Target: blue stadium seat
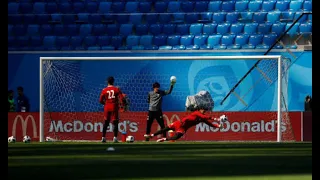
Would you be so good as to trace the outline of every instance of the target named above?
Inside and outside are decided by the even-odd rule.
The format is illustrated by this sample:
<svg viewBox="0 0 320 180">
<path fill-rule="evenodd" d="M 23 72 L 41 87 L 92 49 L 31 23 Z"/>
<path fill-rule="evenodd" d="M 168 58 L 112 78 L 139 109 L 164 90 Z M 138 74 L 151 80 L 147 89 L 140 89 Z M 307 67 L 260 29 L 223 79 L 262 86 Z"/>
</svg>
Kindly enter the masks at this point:
<svg viewBox="0 0 320 180">
<path fill-rule="evenodd" d="M 36 16 L 33 14 L 24 14 L 26 15 L 22 15 L 22 20 L 23 24 L 27 24 L 25 25 L 30 24 L 38 24 L 38 22 L 36 20 Z M 21 22 L 17 23 L 20 24 L 21 24 Z"/>
<path fill-rule="evenodd" d="M 119 30 L 119 26 L 116 24 L 110 24 L 108 25 L 107 26 L 107 30 L 106 28 L 107 34 L 107 35 L 114 36 L 118 35 Z"/>
<path fill-rule="evenodd" d="M 163 24 L 151 24 L 149 28 L 149 32 L 154 35 L 158 35 L 162 33 Z"/>
<path fill-rule="evenodd" d="M 110 2 L 100 2 L 99 5 L 98 12 L 101 13 L 110 13 L 108 12 L 112 9 L 111 8 L 112 3 Z"/>
<path fill-rule="evenodd" d="M 187 48 L 183 45 L 175 45 L 177 46 L 172 46 L 172 50 L 184 50 Z"/>
<path fill-rule="evenodd" d="M 181 35 L 180 41 L 180 45 L 182 45 L 186 47 L 193 46 L 193 43 L 194 35 L 183 35 L 182 37 Z"/>
<path fill-rule="evenodd" d="M 290 1 L 277 1 L 276 3 L 275 10 L 281 11 L 285 11 L 289 9 L 289 5 Z"/>
<path fill-rule="evenodd" d="M 36 47 L 40 47 L 42 44 L 42 40 L 43 40 L 41 36 L 31 36 L 30 39 L 30 44 L 28 45 L 32 46 L 29 48 Z"/>
<path fill-rule="evenodd" d="M 239 21 L 248 22 L 252 22 L 253 16 L 253 12 L 240 12 L 241 18 L 240 17 Z"/>
<path fill-rule="evenodd" d="M 294 18 L 295 14 L 295 12 L 282 12 L 281 15 L 281 19 L 279 20 L 283 21 L 292 22 Z"/>
<path fill-rule="evenodd" d="M 154 36 L 154 42 L 153 40 L 154 43 L 153 44 L 157 46 L 162 46 L 166 45 L 167 41 L 167 36 L 165 35 L 158 35 Z"/>
<path fill-rule="evenodd" d="M 57 13 L 58 11 L 58 5 L 54 2 L 48 2 L 46 5 L 46 12 L 49 14 Z"/>
<path fill-rule="evenodd" d="M 224 22 L 226 17 L 226 13 L 224 12 L 215 12 L 217 13 L 213 13 L 212 18 L 215 23 L 223 23 Z"/>
<path fill-rule="evenodd" d="M 12 2 L 8 3 L 8 14 L 19 14 L 19 4 L 15 2 Z"/>
<path fill-rule="evenodd" d="M 60 13 L 64 14 L 68 14 L 68 13 L 72 12 L 72 8 L 70 3 L 66 2 L 62 2 L 64 3 L 58 3 Z"/>
<path fill-rule="evenodd" d="M 210 1 L 208 5 L 208 11 L 211 12 L 220 12 L 221 11 L 222 1 Z"/>
<path fill-rule="evenodd" d="M 160 48 L 158 46 L 154 45 L 150 46 L 146 46 L 145 45 L 144 50 L 157 50 Z"/>
<path fill-rule="evenodd" d="M 274 10 L 275 8 L 276 0 L 271 0 L 267 1 L 263 1 L 262 6 L 262 11 L 269 12 Z"/>
<path fill-rule="evenodd" d="M 271 30 L 272 24 L 273 23 L 263 23 L 258 25 L 258 29 L 257 30 L 259 34 L 269 34 Z"/>
<path fill-rule="evenodd" d="M 20 48 L 24 48 L 29 46 L 29 42 L 30 38 L 27 36 L 19 36 L 21 37 L 16 37 L 16 41 L 18 42 L 16 42 L 18 47 Z"/>
<path fill-rule="evenodd" d="M 125 12 L 130 13 L 134 13 L 138 11 L 138 4 L 139 6 L 138 2 L 132 1 L 130 2 L 126 2 L 125 7 Z"/>
<path fill-rule="evenodd" d="M 21 16 L 17 15 L 19 16 L 13 15 L 9 15 L 8 13 L 8 24 L 21 24 L 22 20 L 23 21 Z"/>
<path fill-rule="evenodd" d="M 206 35 L 211 35 L 215 33 L 216 33 L 217 24 L 215 23 L 212 23 L 208 24 L 204 24 L 203 29 L 203 34 Z"/>
<path fill-rule="evenodd" d="M 49 14 L 37 14 L 36 17 L 36 24 L 48 24 L 50 20 L 50 18 L 51 18 Z"/>
<path fill-rule="evenodd" d="M 88 47 L 92 47 L 97 45 L 97 37 L 95 36 L 86 36 L 85 38 L 84 36 L 83 43 L 85 48 L 88 49 Z"/>
<path fill-rule="evenodd" d="M 51 15 L 51 22 L 61 23 L 62 21 L 62 14 L 58 13 L 54 13 L 52 14 Z"/>
<path fill-rule="evenodd" d="M 222 35 L 210 35 L 209 37 L 208 35 L 207 44 L 207 45 L 211 47 L 212 48 L 214 48 L 220 45 L 220 42 Z"/>
<path fill-rule="evenodd" d="M 144 35 L 140 37 L 140 40 L 139 45 L 141 45 L 145 47 L 152 46 L 153 40 L 153 36 L 151 35 Z"/>
<path fill-rule="evenodd" d="M 254 1 L 250 1 L 248 4 L 248 10 L 252 12 L 255 12 L 260 11 L 262 5 L 262 1 L 258 0 Z"/>
<path fill-rule="evenodd" d="M 58 36 L 62 36 L 67 35 L 69 34 L 66 34 L 65 26 L 62 24 L 56 24 L 55 26 L 54 24 L 53 31 L 53 35 Z"/>
<path fill-rule="evenodd" d="M 58 49 L 62 49 L 62 47 L 68 47 L 69 45 L 69 41 L 70 37 L 68 36 L 57 36 L 56 39 L 56 46 L 60 48 Z"/>
<path fill-rule="evenodd" d="M 245 0 L 241 1 L 236 1 L 235 6 L 235 11 L 238 12 L 242 12 L 247 11 L 248 7 L 248 5 L 249 1 Z"/>
<path fill-rule="evenodd" d="M 299 29 L 299 33 L 302 34 L 311 34 L 312 32 L 312 23 L 302 23 L 301 25 L 300 23 Z"/>
<path fill-rule="evenodd" d="M 81 26 L 80 24 L 79 32 L 79 36 L 83 36 L 82 37 L 90 35 L 92 31 L 92 25 L 90 24 L 82 24 Z M 107 30 L 108 32 L 108 29 Z"/>
<path fill-rule="evenodd" d="M 77 36 L 71 36 L 69 42 L 70 40 L 70 45 L 73 50 L 85 50 L 85 49 L 82 45 L 83 41 L 83 37 Z"/>
<path fill-rule="evenodd" d="M 85 12 L 85 6 L 83 2 L 74 2 L 72 3 L 73 7 L 73 12 L 76 13 L 81 13 Z"/>
<path fill-rule="evenodd" d="M 139 2 L 139 11 L 142 13 L 150 13 L 151 9 L 151 2 Z"/>
<path fill-rule="evenodd" d="M 149 28 L 148 24 L 139 24 L 135 26 L 135 34 L 137 35 L 141 35 L 139 36 L 144 35 L 148 34 L 148 28 Z"/>
<path fill-rule="evenodd" d="M 115 47 L 110 45 L 111 46 L 103 46 L 102 45 L 101 50 L 109 50 L 107 51 L 115 50 Z"/>
<path fill-rule="evenodd" d="M 171 35 L 175 33 L 176 24 L 164 24 L 163 26 L 162 33 L 167 35 Z"/>
<path fill-rule="evenodd" d="M 19 6 L 19 10 L 21 14 L 31 14 L 33 10 L 33 8 L 32 3 L 19 3 L 20 5 Z"/>
<path fill-rule="evenodd" d="M 235 43 L 233 43 L 237 46 L 240 46 L 241 47 L 247 44 L 248 42 L 249 36 L 247 35 L 237 35 L 235 39 Z"/>
<path fill-rule="evenodd" d="M 145 17 L 145 22 L 149 24 L 154 24 L 154 23 L 158 22 L 158 14 L 146 14 Z"/>
<path fill-rule="evenodd" d="M 118 24 L 132 23 L 129 21 L 129 15 L 127 14 L 117 14 L 116 16 L 116 20 Z"/>
<path fill-rule="evenodd" d="M 300 23 L 295 23 L 291 29 L 287 32 L 288 35 L 293 36 L 298 34 L 298 30 L 300 25 Z M 287 23 L 285 30 L 289 29 L 289 27 L 294 23 Z"/>
<path fill-rule="evenodd" d="M 168 4 L 167 11 L 170 13 L 176 13 L 180 11 L 180 6 L 181 2 L 177 1 L 169 1 Z"/>
<path fill-rule="evenodd" d="M 253 49 L 259 44 L 261 44 L 263 37 L 263 35 L 250 35 L 248 44 L 243 46 L 242 45 L 242 49 Z"/>
<path fill-rule="evenodd" d="M 204 1 L 196 1 L 194 7 L 194 11 L 197 12 L 206 12 L 208 9 L 208 2 Z"/>
<path fill-rule="evenodd" d="M 133 25 L 134 24 L 121 24 L 119 30 L 119 34 L 123 36 L 127 36 L 131 34 L 132 33 Z"/>
<path fill-rule="evenodd" d="M 175 30 L 176 34 L 182 35 L 186 35 L 189 34 L 189 30 L 190 26 L 189 24 L 177 24 L 176 29 Z"/>
<path fill-rule="evenodd" d="M 78 24 L 70 24 L 65 27 L 65 31 L 66 35 L 75 36 L 79 35 L 79 31 L 80 27 Z"/>
<path fill-rule="evenodd" d="M 233 12 L 235 9 L 235 1 L 223 1 L 221 5 L 221 10 L 225 12 Z"/>
<path fill-rule="evenodd" d="M 110 45 L 111 37 L 109 36 L 99 36 L 97 39 L 97 45 L 101 46 L 101 47 Z"/>
<path fill-rule="evenodd" d="M 303 6 L 303 2 L 305 1 L 302 0 L 294 0 L 296 1 L 291 1 L 289 5 L 289 10 L 292 11 L 297 12 L 298 11 L 302 11 Z"/>
<path fill-rule="evenodd" d="M 222 24 L 218 24 L 217 29 L 216 27 L 217 34 L 219 34 L 223 35 L 229 33 L 229 31 L 231 24 L 229 23 L 224 23 Z"/>
<path fill-rule="evenodd" d="M 263 37 L 263 39 L 262 44 L 257 45 L 256 48 L 257 49 L 268 49 L 276 42 L 277 36 L 276 34 L 265 34 Z"/>
<path fill-rule="evenodd" d="M 91 46 L 87 47 L 87 50 L 92 51 L 96 51 L 101 50 L 101 47 L 99 46 Z"/>
<path fill-rule="evenodd" d="M 169 35 L 167 38 L 167 45 L 171 46 L 175 46 L 180 44 L 180 37 L 182 36 L 178 35 Z"/>
<path fill-rule="evenodd" d="M 86 12 L 91 13 L 97 13 L 98 9 L 98 3 L 96 2 L 94 2 L 90 1 L 92 2 L 87 2 L 85 6 Z"/>
<path fill-rule="evenodd" d="M 76 22 L 81 23 L 88 23 L 89 19 L 89 14 L 87 13 L 79 13 L 77 14 L 77 18 Z"/>
<path fill-rule="evenodd" d="M 281 21 L 280 20 L 280 18 L 281 12 L 277 12 L 276 11 L 272 12 L 268 12 L 267 17 L 267 22 L 274 23 Z"/>
<path fill-rule="evenodd" d="M 122 46 L 124 40 L 123 36 L 112 36 L 111 39 L 111 46 L 115 47 L 116 49 Z"/>
<path fill-rule="evenodd" d="M 255 12 L 253 16 L 253 22 L 262 23 L 264 23 L 266 19 L 267 13 L 265 12 Z"/>
<path fill-rule="evenodd" d="M 308 16 L 308 20 L 306 21 L 311 22 L 312 22 L 312 14 L 309 14 Z"/>
<path fill-rule="evenodd" d="M 273 24 L 271 30 L 271 32 L 277 34 L 279 36 L 280 35 L 285 31 L 286 23 L 275 23 L 277 24 Z"/>
<path fill-rule="evenodd" d="M 40 28 L 39 25 L 31 24 L 29 25 L 28 25 L 27 29 L 27 33 L 25 33 L 29 36 L 36 36 L 40 34 L 39 31 Z"/>
<path fill-rule="evenodd" d="M 100 36 L 104 34 L 106 34 L 107 30 L 107 25 L 103 24 L 95 24 L 97 25 L 93 25 L 92 30 L 92 34 L 96 36 Z"/>
<path fill-rule="evenodd" d="M 88 23 L 91 24 L 101 24 L 102 22 L 102 16 L 99 14 L 90 14 L 88 18 Z"/>
<path fill-rule="evenodd" d="M 42 2 L 34 2 L 33 7 L 33 13 L 36 14 L 45 14 L 46 12 L 46 3 Z"/>
<path fill-rule="evenodd" d="M 184 23 L 184 18 L 185 14 L 183 13 L 174 13 L 176 14 L 172 14 L 171 23 Z"/>
<path fill-rule="evenodd" d="M 219 43 L 223 46 L 225 46 L 224 50 L 227 46 L 229 46 L 234 44 L 235 35 L 223 35 L 221 39 L 221 43 Z"/>
<path fill-rule="evenodd" d="M 185 1 L 181 3 L 181 11 L 184 12 L 192 12 L 194 9 L 194 2 L 186 1 Z"/>
<path fill-rule="evenodd" d="M 76 16 L 72 14 L 63 14 L 62 16 L 62 20 L 63 24 L 73 24 L 75 22 L 76 18 Z"/>
<path fill-rule="evenodd" d="M 238 20 L 240 16 L 241 15 L 237 12 L 229 12 L 228 14 L 227 12 L 226 18 L 226 22 L 233 23 L 239 22 L 238 21 Z"/>
<path fill-rule="evenodd" d="M 14 36 L 22 36 L 26 34 L 26 26 L 24 25 L 15 25 L 12 29 Z"/>
<path fill-rule="evenodd" d="M 297 20 L 301 15 L 303 16 L 298 20 L 299 23 L 303 23 L 307 21 L 308 15 L 306 14 L 303 15 L 301 14 L 304 12 L 300 11 L 302 12 L 296 12 L 293 19 L 296 20 Z"/>
<path fill-rule="evenodd" d="M 199 18 L 199 14 L 195 13 L 187 13 L 185 16 L 185 22 L 189 24 L 196 23 L 197 23 L 197 22 Z"/>
<path fill-rule="evenodd" d="M 169 46 L 165 45 L 163 46 L 159 46 L 159 50 L 172 50 L 172 46 Z"/>
<path fill-rule="evenodd" d="M 191 24 L 190 27 L 189 31 L 191 35 L 201 35 L 202 34 L 203 24 L 201 23 L 197 23 L 195 24 Z"/>
<path fill-rule="evenodd" d="M 202 22 L 207 23 L 212 22 L 212 18 L 213 14 L 212 12 L 207 12 L 205 13 L 201 13 L 200 18 L 198 21 L 198 22 Z"/>
<path fill-rule="evenodd" d="M 246 23 L 244 27 L 244 34 L 255 34 L 257 31 L 258 23 Z"/>
<path fill-rule="evenodd" d="M 118 1 L 114 1 L 111 6 L 111 10 L 115 13 L 119 13 L 124 12 L 125 4 L 125 2 Z"/>
<path fill-rule="evenodd" d="M 235 35 L 243 33 L 244 25 L 243 23 L 234 23 L 236 24 L 232 24 L 230 28 L 230 34 L 237 34 Z"/>
<path fill-rule="evenodd" d="M 136 46 L 132 46 L 131 49 L 132 50 L 144 50 L 144 46 L 140 45 Z"/>
<path fill-rule="evenodd" d="M 194 39 L 194 45 L 201 47 L 201 46 L 206 45 L 207 40 L 208 36 L 209 35 L 197 35 L 199 36 L 195 36 Z"/>
<path fill-rule="evenodd" d="M 53 34 L 53 29 L 52 25 L 46 24 L 43 25 L 42 24 L 39 30 L 40 35 L 43 36 L 49 36 Z"/>
<path fill-rule="evenodd" d="M 167 7 L 168 3 L 163 1 L 157 1 L 156 3 L 155 1 L 154 8 L 155 12 L 159 13 L 163 13 L 167 11 Z"/>
<path fill-rule="evenodd" d="M 159 23 L 161 23 L 165 24 L 170 22 L 171 20 L 171 15 L 170 14 L 166 14 L 160 13 L 158 19 Z"/>
<path fill-rule="evenodd" d="M 312 12 L 312 1 L 304 1 L 303 6 L 303 11 L 308 12 Z"/>
<path fill-rule="evenodd" d="M 189 45 L 191 46 L 187 46 L 185 50 L 198 50 L 200 47 L 196 45 Z"/>
<path fill-rule="evenodd" d="M 43 39 L 43 46 L 45 49 L 46 50 L 57 50 L 56 43 L 56 36 L 45 36 Z"/>
</svg>

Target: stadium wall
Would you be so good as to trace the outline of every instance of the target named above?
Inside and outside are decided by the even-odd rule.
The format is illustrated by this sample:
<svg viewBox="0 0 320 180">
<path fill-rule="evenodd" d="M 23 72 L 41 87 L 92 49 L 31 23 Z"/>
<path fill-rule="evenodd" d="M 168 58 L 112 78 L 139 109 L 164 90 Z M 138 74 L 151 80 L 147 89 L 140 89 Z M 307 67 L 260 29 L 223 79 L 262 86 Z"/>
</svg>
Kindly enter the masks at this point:
<svg viewBox="0 0 320 180">
<path fill-rule="evenodd" d="M 172 62 L 172 66 L 167 64 L 164 68 L 161 62 L 150 63 L 150 62 L 137 61 L 137 62 L 125 65 L 118 62 L 108 62 L 108 65 L 117 67 L 107 71 L 104 67 L 94 67 L 89 64 L 81 65 L 79 74 L 83 73 L 90 74 L 98 74 L 103 82 L 108 75 L 116 76 L 125 73 L 131 73 L 133 76 L 138 73 L 143 73 L 146 69 L 151 70 L 157 74 L 175 75 L 179 78 L 176 89 L 184 89 L 183 93 L 179 95 L 179 97 L 171 95 L 166 98 L 163 103 L 164 111 L 184 111 L 185 97 L 191 94 L 195 94 L 198 89 L 207 89 L 202 85 L 204 80 L 197 83 L 190 83 L 192 80 L 188 78 L 188 72 L 194 72 L 193 77 L 196 77 L 199 73 L 203 74 L 215 72 L 216 76 L 227 76 L 239 79 L 247 72 L 254 62 L 253 61 L 237 64 L 218 61 L 213 65 L 204 67 L 191 62 L 183 61 L 177 69 L 176 62 Z M 94 57 L 127 56 L 214 56 L 233 55 L 237 56 L 242 55 L 263 55 L 265 51 L 243 51 L 199 52 L 201 51 L 194 52 L 180 51 L 156 52 L 152 51 L 148 52 L 80 52 L 72 53 L 50 52 L 40 53 L 42 52 L 26 53 L 21 52 L 17 53 L 12 52 L 8 53 L 8 88 L 16 90 L 17 86 L 23 86 L 25 90 L 25 94 L 29 97 L 31 105 L 31 112 L 39 112 L 39 57 Z M 307 94 L 312 94 L 312 52 L 302 51 L 294 51 L 293 54 L 298 58 L 291 67 L 289 73 L 289 79 L 288 98 L 290 111 L 304 111 L 304 99 Z M 264 103 L 259 103 L 247 110 L 250 111 L 276 111 L 276 102 L 269 99 L 276 99 L 275 92 L 276 87 L 272 85 L 260 99 Z M 212 94 L 215 101 L 221 100 L 233 85 L 226 83 L 226 77 L 219 81 L 215 76 L 205 78 L 213 80 L 220 86 L 222 91 L 213 91 L 208 89 Z M 244 106 L 237 106 L 239 100 L 232 95 L 223 107 L 216 106 L 215 110 L 220 111 L 239 111 L 244 110 Z M 250 74 L 248 78 L 253 80 L 243 82 L 242 86 L 251 87 L 255 78 L 254 74 Z M 282 51 L 268 53 L 271 55 L 282 55 L 294 59 L 288 52 Z M 138 108 L 132 107 L 131 111 L 145 111 L 144 105 L 143 108 Z M 100 106 L 95 98 L 91 103 Z M 249 105 L 252 99 L 247 98 L 246 100 Z M 75 109 L 74 111 L 80 112 L 83 110 Z M 169 85 L 163 85 L 166 89 Z M 130 98 L 130 92 L 127 92 Z M 254 92 L 251 97 L 254 98 Z M 238 64 L 242 64 L 241 68 Z"/>
</svg>

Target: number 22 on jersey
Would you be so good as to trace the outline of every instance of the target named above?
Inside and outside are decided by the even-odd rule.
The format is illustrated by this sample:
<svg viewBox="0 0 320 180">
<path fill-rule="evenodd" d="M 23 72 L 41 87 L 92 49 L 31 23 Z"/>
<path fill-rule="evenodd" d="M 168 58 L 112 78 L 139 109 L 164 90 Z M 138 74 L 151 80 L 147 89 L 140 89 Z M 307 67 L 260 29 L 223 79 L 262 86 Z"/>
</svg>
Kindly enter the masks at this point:
<svg viewBox="0 0 320 180">
<path fill-rule="evenodd" d="M 108 97 L 108 99 L 114 99 L 115 98 L 114 94 L 114 90 L 109 90 L 107 91 Z"/>
</svg>

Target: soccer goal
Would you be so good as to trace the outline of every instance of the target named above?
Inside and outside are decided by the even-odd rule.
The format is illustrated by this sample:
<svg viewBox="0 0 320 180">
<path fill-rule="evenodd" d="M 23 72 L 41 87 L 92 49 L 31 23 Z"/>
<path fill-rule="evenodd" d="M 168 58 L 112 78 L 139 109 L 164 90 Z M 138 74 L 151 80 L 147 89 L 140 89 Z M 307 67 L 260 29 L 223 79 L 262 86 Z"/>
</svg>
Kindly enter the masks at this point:
<svg viewBox="0 0 320 180">
<path fill-rule="evenodd" d="M 200 90 L 214 88 L 211 92 L 216 105 L 212 113 L 219 112 L 233 113 L 265 111 L 263 119 L 273 121 L 274 131 L 270 130 L 270 134 L 257 133 L 257 136 L 261 136 L 261 141 L 294 141 L 294 135 L 291 125 L 288 109 L 288 101 L 287 97 L 289 60 L 277 55 L 266 55 L 262 56 L 176 56 L 124 57 L 40 57 L 40 142 L 44 142 L 48 137 L 63 141 L 68 140 L 72 141 L 83 140 L 100 140 L 103 124 L 103 108 L 98 101 L 101 90 L 106 86 L 106 78 L 111 75 L 115 77 L 115 85 L 120 87 L 130 100 L 130 106 L 129 111 L 120 114 L 119 135 L 123 132 L 130 132 L 134 134 L 136 140 L 142 139 L 145 132 L 146 111 L 149 109 L 146 100 L 146 95 L 151 89 L 151 85 L 156 81 L 160 83 L 163 89 L 169 87 L 169 79 L 171 75 L 177 76 L 177 82 L 171 95 L 170 103 L 165 104 L 169 109 L 167 113 L 164 109 L 164 116 L 168 117 L 173 112 L 182 111 L 186 97 L 195 93 Z M 242 87 L 234 91 L 222 107 L 218 105 L 222 99 L 217 91 L 224 89 L 223 96 L 243 75 L 253 65 L 260 60 L 260 64 L 253 68 L 255 69 L 250 78 L 244 80 Z M 251 132 L 258 127 L 253 123 L 248 125 L 239 122 L 239 132 L 220 132 L 219 136 L 226 137 L 230 140 L 241 140 L 241 133 L 250 133 L 246 136 L 252 136 Z M 267 98 L 263 98 L 264 94 L 270 90 L 273 95 Z M 233 119 L 229 116 L 231 130 L 237 115 Z M 245 116 L 242 121 L 246 121 L 251 116 Z M 112 133 L 112 123 L 107 131 Z M 219 85 L 209 84 L 219 82 Z M 260 132 L 266 131 L 261 128 Z"/>
</svg>

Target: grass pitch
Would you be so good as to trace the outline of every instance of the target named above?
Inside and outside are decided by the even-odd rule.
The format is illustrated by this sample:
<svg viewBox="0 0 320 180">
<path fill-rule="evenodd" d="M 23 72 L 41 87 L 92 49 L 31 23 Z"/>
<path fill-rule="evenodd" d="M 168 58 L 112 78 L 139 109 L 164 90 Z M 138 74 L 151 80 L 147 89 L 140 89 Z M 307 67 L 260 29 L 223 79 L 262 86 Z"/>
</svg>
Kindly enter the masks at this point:
<svg viewBox="0 0 320 180">
<path fill-rule="evenodd" d="M 213 179 L 226 180 L 311 180 L 312 166 L 312 143 L 229 143 L 205 142 L 197 143 L 193 142 L 157 143 L 150 142 L 146 143 L 134 143 L 130 144 L 124 143 L 115 144 L 111 143 L 33 143 L 28 144 L 18 143 L 8 144 L 8 172 L 9 179 L 38 179 L 99 180 L 131 180 L 135 179 L 156 180 L 162 179 L 171 180 L 209 180 Z M 105 150 L 109 147 L 114 147 L 116 151 L 110 152 Z"/>
</svg>

